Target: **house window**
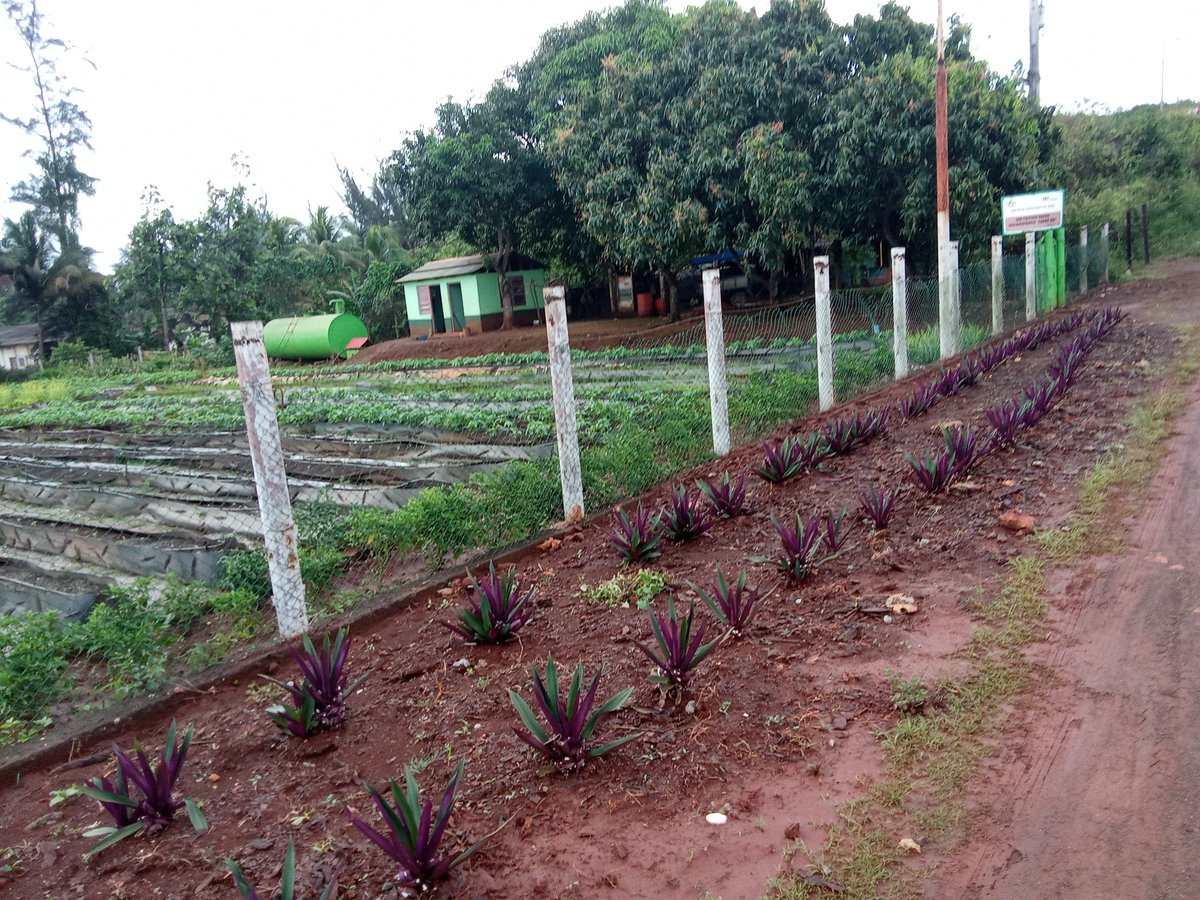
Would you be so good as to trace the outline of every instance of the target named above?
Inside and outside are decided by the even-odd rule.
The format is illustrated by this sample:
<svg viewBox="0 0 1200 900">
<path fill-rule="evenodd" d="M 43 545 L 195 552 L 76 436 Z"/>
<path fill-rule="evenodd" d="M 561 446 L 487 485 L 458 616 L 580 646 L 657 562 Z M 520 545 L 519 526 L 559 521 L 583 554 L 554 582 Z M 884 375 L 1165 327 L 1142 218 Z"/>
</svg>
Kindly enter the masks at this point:
<svg viewBox="0 0 1200 900">
<path fill-rule="evenodd" d="M 522 277 L 513 277 L 506 280 L 512 300 L 513 307 L 520 307 L 526 305 L 526 295 L 525 282 Z"/>
<path fill-rule="evenodd" d="M 431 294 L 429 285 L 418 285 L 417 290 L 419 313 L 424 316 L 430 316 L 432 312 Z"/>
</svg>

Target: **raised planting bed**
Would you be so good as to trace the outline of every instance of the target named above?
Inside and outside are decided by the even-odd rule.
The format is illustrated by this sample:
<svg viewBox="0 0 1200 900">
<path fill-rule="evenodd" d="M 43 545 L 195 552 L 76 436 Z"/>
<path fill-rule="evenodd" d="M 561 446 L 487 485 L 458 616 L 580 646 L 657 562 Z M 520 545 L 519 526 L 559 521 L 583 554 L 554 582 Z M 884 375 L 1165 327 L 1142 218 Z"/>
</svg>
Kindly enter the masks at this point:
<svg viewBox="0 0 1200 900">
<path fill-rule="evenodd" d="M 1023 538 L 999 525 L 1002 513 L 1019 510 L 1047 528 L 1062 520 L 1082 472 L 1125 434 L 1130 406 L 1152 387 L 1143 360 L 1172 346 L 1170 329 L 1127 320 L 1089 354 L 1067 392 L 1014 444 L 994 451 L 949 489 L 930 496 L 913 483 L 906 455 L 919 456 L 943 441 L 938 425 L 988 426 L 987 413 L 1044 376 L 1057 344 L 1022 352 L 912 419 L 893 412 L 884 433 L 776 485 L 757 477 L 765 452 L 756 444 L 676 479 L 677 486 L 727 470 L 734 482 L 745 477 L 748 514 L 717 522 L 692 541 L 660 543 L 661 556 L 622 566 L 611 544 L 610 514 L 505 560 L 534 593 L 531 618 L 510 644 L 477 646 L 441 626 L 468 605 L 467 583 L 458 572 L 352 625 L 349 677 L 371 673 L 351 698 L 345 727 L 304 740 L 285 737 L 263 710 L 276 698 L 255 675 L 295 678 L 295 665 L 282 651 L 200 693 L 183 695 L 115 737 L 124 748 L 139 738 L 151 753 L 161 748 L 171 718 L 197 727 L 179 792 L 200 802 L 210 828 L 196 836 L 182 813 L 159 835 L 130 838 L 86 862 L 81 855 L 95 840 L 81 834 L 106 815 L 94 801 L 80 796 L 49 810 L 50 794 L 111 771 L 111 733 L 83 741 L 5 781 L 0 839 L 20 860 L 0 885 L 12 894 L 228 897 L 235 891 L 222 859 L 232 856 L 263 891 L 273 889 L 289 837 L 297 845 L 298 893 L 308 898 L 337 871 L 343 898 L 393 896 L 398 868 L 353 827 L 345 810 L 383 829 L 363 783 L 383 788 L 410 763 L 435 806 L 458 760 L 466 766 L 445 842 L 456 853 L 501 827 L 477 853 L 452 872 L 445 895 L 469 897 L 758 897 L 784 862 L 783 849 L 797 839 L 818 848 L 820 823 L 880 769 L 876 733 L 896 721 L 889 672 L 931 683 L 965 664 L 953 654 L 967 646 L 978 623 L 969 611 L 990 599 L 1008 562 L 1022 552 Z M 633 688 L 625 707 L 597 725 L 598 742 L 634 739 L 565 777 L 512 734 L 520 724 L 508 691 L 533 704 L 530 665 L 544 669 L 551 652 L 568 675 L 578 662 L 600 678 L 599 699 Z M 637 645 L 657 649 L 644 601 L 665 616 L 669 589 L 682 615 L 692 597 L 689 580 L 711 592 L 718 563 L 731 580 L 739 570 L 767 597 L 741 635 L 727 638 L 693 671 L 685 689 L 666 691 L 650 679 L 656 670 Z M 777 565 L 784 552 L 775 524 L 845 509 L 850 530 L 839 550 L 816 554 L 802 577 L 788 577 Z M 803 436 L 853 412 L 891 408 L 913 392 L 916 378 L 788 430 Z M 887 530 L 875 531 L 857 514 L 860 493 L 876 488 L 899 489 Z M 668 506 L 673 485 L 663 485 L 640 500 L 652 512 Z M 699 604 L 707 640 L 719 633 L 718 622 Z M 68 752 L 81 764 L 58 770 Z"/>
</svg>

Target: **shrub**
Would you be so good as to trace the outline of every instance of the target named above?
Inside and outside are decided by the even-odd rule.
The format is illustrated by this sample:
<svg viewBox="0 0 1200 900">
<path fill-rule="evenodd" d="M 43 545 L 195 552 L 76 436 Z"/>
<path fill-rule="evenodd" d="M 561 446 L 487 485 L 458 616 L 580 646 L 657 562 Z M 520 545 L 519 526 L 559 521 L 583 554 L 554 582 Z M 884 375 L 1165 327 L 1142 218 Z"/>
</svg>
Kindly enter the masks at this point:
<svg viewBox="0 0 1200 900">
<path fill-rule="evenodd" d="M 713 523 L 702 504 L 702 492 L 693 493 L 683 486 L 672 488 L 670 502 L 659 518 L 666 532 L 675 542 L 684 542 L 699 537 L 710 529 Z"/>
<path fill-rule="evenodd" d="M 745 572 L 740 570 L 732 586 L 727 582 L 719 565 L 717 565 L 717 580 L 711 595 L 692 583 L 688 584 L 701 598 L 720 622 L 724 625 L 729 633 L 736 637 L 745 632 L 758 609 L 759 604 L 765 597 L 760 595 L 757 589 L 748 587 Z"/>
<path fill-rule="evenodd" d="M 694 625 L 695 604 L 690 604 L 686 617 L 678 617 L 673 598 L 669 597 L 667 615 L 650 610 L 650 621 L 659 652 L 655 652 L 639 641 L 636 645 L 662 672 L 661 680 L 664 684 L 682 691 L 686 688 L 690 672 L 708 655 L 718 642 L 719 638 L 705 644 L 703 640 L 706 628 L 703 622 Z"/>
<path fill-rule="evenodd" d="M 891 489 L 876 488 L 859 494 L 860 504 L 860 509 L 871 522 L 875 530 L 885 529 L 894 509 L 894 505 L 899 493 L 899 488 Z"/>
<path fill-rule="evenodd" d="M 346 712 L 346 699 L 368 677 L 369 671 L 347 685 L 346 663 L 350 644 L 347 629 L 339 629 L 333 643 L 326 634 L 319 652 L 307 634 L 302 637 L 302 653 L 290 644 L 288 650 L 302 670 L 302 681 L 285 684 L 267 676 L 261 677 L 290 693 L 294 705 L 278 704 L 267 708 L 267 714 L 283 732 L 292 736 L 305 738 L 323 730 L 340 728 L 344 723 Z"/>
<path fill-rule="evenodd" d="M 779 535 L 784 553 L 783 558 L 777 561 L 778 568 L 795 581 L 802 581 L 811 575 L 817 552 L 820 546 L 821 520 L 816 515 L 804 521 L 797 512 L 793 526 L 781 523 L 772 515 L 772 522 Z"/>
<path fill-rule="evenodd" d="M 0 617 L 0 720 L 37 717 L 51 703 L 62 697 L 68 690 L 67 669 L 67 631 L 57 613 L 49 611 Z"/>
<path fill-rule="evenodd" d="M 749 511 L 746 502 L 745 476 L 739 476 L 736 483 L 731 483 L 727 470 L 717 479 L 708 478 L 696 481 L 696 485 L 707 497 L 710 509 L 715 516 L 722 518 L 733 518 Z"/>
<path fill-rule="evenodd" d="M 661 551 L 657 549 L 662 537 L 662 531 L 659 516 L 650 516 L 639 501 L 632 520 L 620 506 L 614 510 L 615 531 L 610 535 L 610 542 L 628 564 L 651 559 L 661 556 Z"/>
<path fill-rule="evenodd" d="M 480 582 L 468 571 L 468 576 L 473 594 L 468 608 L 456 611 L 459 623 L 443 622 L 443 625 L 468 640 L 478 644 L 496 644 L 505 642 L 528 622 L 534 611 L 529 604 L 537 590 L 531 587 L 525 591 L 515 574 L 515 567 L 511 567 L 504 576 L 497 575 L 494 564 L 489 564 L 489 574 Z"/>
</svg>

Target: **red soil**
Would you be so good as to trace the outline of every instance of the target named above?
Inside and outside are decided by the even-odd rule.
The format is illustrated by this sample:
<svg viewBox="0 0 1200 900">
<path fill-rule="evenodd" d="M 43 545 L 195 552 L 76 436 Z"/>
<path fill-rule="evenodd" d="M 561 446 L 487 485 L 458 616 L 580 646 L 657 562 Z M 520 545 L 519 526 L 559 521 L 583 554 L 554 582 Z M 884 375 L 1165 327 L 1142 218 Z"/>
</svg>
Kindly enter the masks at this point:
<svg viewBox="0 0 1200 900">
<path fill-rule="evenodd" d="M 426 760 L 421 783 L 438 791 L 459 757 L 468 765 L 449 840 L 461 847 L 507 823 L 445 886 L 446 896 L 485 897 L 756 897 L 785 863 L 783 851 L 796 837 L 817 846 L 835 804 L 860 793 L 883 765 L 874 734 L 894 722 L 886 671 L 930 680 L 961 666 L 951 655 L 968 641 L 973 624 L 961 601 L 993 589 L 1005 563 L 1025 542 L 997 525 L 1001 513 L 1016 508 L 1044 527 L 1066 515 L 1080 474 L 1122 433 L 1130 405 L 1154 383 L 1139 361 L 1162 353 L 1172 333 L 1147 310 L 1128 319 L 1090 355 L 1078 382 L 1020 450 L 990 456 L 964 489 L 931 499 L 906 486 L 889 532 L 876 535 L 860 523 L 845 552 L 802 585 L 788 585 L 763 558 L 779 553 L 770 517 L 854 507 L 863 488 L 904 483 L 904 453 L 931 450 L 941 421 L 984 422 L 984 411 L 1042 373 L 1052 348 L 1023 355 L 914 422 L 894 420 L 887 436 L 830 463 L 827 471 L 774 487 L 752 475 L 762 456 L 757 447 L 742 448 L 698 475 L 725 469 L 747 476 L 753 514 L 718 525 L 698 542 L 666 547 L 659 564 L 686 597 L 685 579 L 710 585 L 718 562 L 729 574 L 745 567 L 753 583 L 775 590 L 747 637 L 720 646 L 694 676 L 692 712 L 663 700 L 647 679 L 650 667 L 632 643 L 651 639 L 644 611 L 600 606 L 579 597 L 579 586 L 609 579 L 621 569 L 608 545 L 606 516 L 551 551 L 528 550 L 515 560 L 520 575 L 539 584 L 538 614 L 513 645 L 473 648 L 437 625 L 463 597 L 458 577 L 398 601 L 394 611 L 353 629 L 352 669 L 372 669 L 344 730 L 306 742 L 282 739 L 247 692 L 256 679 L 232 678 L 177 700 L 117 739 L 126 747 L 136 738 L 157 749 L 171 717 L 198 730 L 181 789 L 204 803 L 211 829 L 197 836 L 181 821 L 153 839 L 133 838 L 85 863 L 83 831 L 103 818 L 97 804 L 80 796 L 50 811 L 49 794 L 111 769 L 108 760 L 59 771 L 54 758 L 3 782 L 0 846 L 20 849 L 21 866 L 0 880 L 5 897 L 229 897 L 235 893 L 221 859 L 233 855 L 256 882 L 273 887 L 289 834 L 297 840 L 300 897 L 312 897 L 321 878 L 340 870 L 343 898 L 391 896 L 395 866 L 347 824 L 347 804 L 374 820 L 361 785 L 399 777 L 405 762 Z M 639 731 L 643 736 L 569 779 L 546 771 L 510 731 L 516 720 L 505 693 L 511 687 L 529 698 L 528 668 L 552 652 L 565 666 L 603 667 L 602 696 L 633 684 L 633 705 L 600 726 L 600 740 Z M 1106 732 L 1105 753 L 1133 743 L 1145 749 L 1143 772 L 1155 771 L 1153 737 L 1168 735 L 1173 718 L 1147 734 L 1136 730 L 1142 710 L 1189 716 L 1185 683 L 1158 685 L 1140 655 L 1119 667 L 1074 670 L 1154 682 L 1137 702 L 1109 702 L 1132 712 Z M 1116 649 L 1178 661 L 1190 631 L 1127 643 L 1112 617 L 1089 614 L 1073 618 L 1103 632 Z M 1040 733 L 1031 724 L 1027 757 L 1042 771 L 1063 728 Z M 919 612 L 892 618 L 863 612 L 897 591 L 914 597 Z M 1186 768 L 1165 768 L 1160 792 L 1181 802 Z M 1154 529 L 1138 535 L 1150 554 L 1183 552 Z M 82 739 L 70 752 L 83 760 L 108 749 L 110 740 Z M 899 384 L 853 406 L 891 404 L 911 386 Z M 1197 627 L 1188 602 L 1171 613 L 1172 631 Z M 984 839 L 975 872 L 991 873 L 995 841 Z M 1180 578 L 1167 566 L 1148 562 L 1136 578 Z M 291 678 L 292 664 L 278 653 L 263 671 Z M 1044 779 L 1023 790 L 1029 804 L 1039 804 L 1047 792 Z M 1053 882 L 1046 882 L 1013 896 L 1054 896 Z M 728 824 L 708 825 L 704 814 L 726 812 Z M 663 485 L 645 500 L 659 506 L 668 492 Z M 1110 590 L 1138 589 L 1126 576 Z M 1094 302 L 1120 303 L 1124 291 Z"/>
</svg>

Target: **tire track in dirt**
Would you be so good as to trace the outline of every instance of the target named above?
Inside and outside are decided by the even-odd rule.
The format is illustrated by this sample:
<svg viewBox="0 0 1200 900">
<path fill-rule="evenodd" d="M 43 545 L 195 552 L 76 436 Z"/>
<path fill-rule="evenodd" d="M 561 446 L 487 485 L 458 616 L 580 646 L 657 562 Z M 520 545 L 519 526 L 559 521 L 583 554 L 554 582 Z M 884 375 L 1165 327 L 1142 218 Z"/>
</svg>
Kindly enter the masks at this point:
<svg viewBox="0 0 1200 900">
<path fill-rule="evenodd" d="M 927 895 L 948 898 L 1179 898 L 1200 896 L 1200 666 L 1195 665 L 1200 628 L 1200 568 L 1193 557 L 1200 532 L 1200 389 L 1193 387 L 1138 520 L 1132 527 L 1124 556 L 1098 560 L 1089 571 L 1071 573 L 1055 595 L 1049 615 L 1053 640 L 1029 653 L 1051 671 L 1021 745 L 1002 754 L 1003 769 L 986 793 L 999 799 L 974 824 L 972 841 L 943 866 Z"/>
</svg>

